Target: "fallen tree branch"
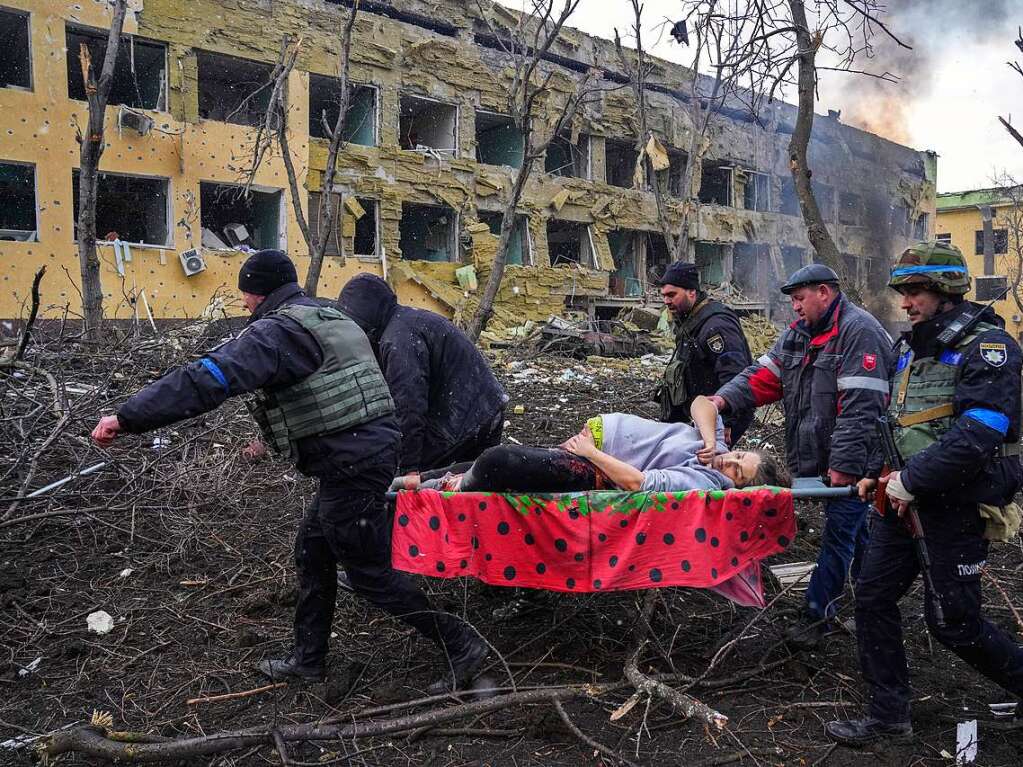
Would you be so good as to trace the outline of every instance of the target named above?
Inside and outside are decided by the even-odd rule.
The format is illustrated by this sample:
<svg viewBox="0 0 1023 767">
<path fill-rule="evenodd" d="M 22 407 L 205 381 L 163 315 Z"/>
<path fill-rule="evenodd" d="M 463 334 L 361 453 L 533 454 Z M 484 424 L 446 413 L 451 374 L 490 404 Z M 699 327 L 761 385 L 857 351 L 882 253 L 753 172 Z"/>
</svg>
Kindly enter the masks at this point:
<svg viewBox="0 0 1023 767">
<path fill-rule="evenodd" d="M 267 685 L 249 690 L 212 696 L 193 698 L 186 700 L 186 705 L 194 705 L 200 703 L 207 703 L 238 699 L 255 695 L 276 689 L 282 688 L 287 686 L 287 682 L 281 682 L 273 684 Z"/>
<path fill-rule="evenodd" d="M 281 742 L 336 740 L 392 734 L 483 715 L 515 705 L 545 703 L 585 696 L 598 696 L 615 686 L 555 687 L 507 694 L 493 698 L 391 719 L 344 723 L 330 722 L 279 726 L 275 729 L 260 727 L 214 734 L 206 736 L 175 739 L 158 743 L 124 743 L 111 739 L 103 729 L 89 725 L 56 733 L 38 746 L 39 753 L 49 758 L 72 752 L 113 760 L 141 763 L 154 763 L 215 754 L 242 748 L 274 744 L 278 735 Z"/>
<path fill-rule="evenodd" d="M 554 699 L 553 704 L 562 721 L 571 732 L 584 743 L 609 758 L 622 763 L 631 767 L 639 767 L 635 763 L 625 758 L 617 753 L 612 749 L 606 746 L 587 735 L 571 720 L 564 708 L 560 700 Z"/>
<path fill-rule="evenodd" d="M 31 331 L 36 320 L 40 304 L 40 283 L 46 271 L 46 267 L 42 265 L 36 273 L 31 288 L 31 294 L 32 302 L 29 316 L 26 322 L 18 348 L 14 356 L 14 361 L 17 362 L 21 360 L 24 354 L 30 338 Z"/>
</svg>

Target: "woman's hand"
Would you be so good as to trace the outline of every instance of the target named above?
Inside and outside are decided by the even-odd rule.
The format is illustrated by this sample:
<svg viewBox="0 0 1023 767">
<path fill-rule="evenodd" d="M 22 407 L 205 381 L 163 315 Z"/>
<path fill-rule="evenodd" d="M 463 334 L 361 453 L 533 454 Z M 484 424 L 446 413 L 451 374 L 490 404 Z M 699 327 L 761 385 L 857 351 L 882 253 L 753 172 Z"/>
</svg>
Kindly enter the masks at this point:
<svg viewBox="0 0 1023 767">
<path fill-rule="evenodd" d="M 696 456 L 702 465 L 710 465 L 712 460 L 717 453 L 715 444 L 709 444 L 705 443 L 704 447 L 697 451 Z"/>
</svg>

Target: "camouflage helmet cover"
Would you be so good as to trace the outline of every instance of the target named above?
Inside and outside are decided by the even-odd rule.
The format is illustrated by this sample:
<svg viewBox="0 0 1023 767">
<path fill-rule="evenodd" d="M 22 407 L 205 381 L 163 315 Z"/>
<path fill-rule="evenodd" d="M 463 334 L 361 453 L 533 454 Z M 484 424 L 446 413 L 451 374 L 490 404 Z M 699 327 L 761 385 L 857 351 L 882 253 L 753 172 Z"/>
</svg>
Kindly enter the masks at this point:
<svg viewBox="0 0 1023 767">
<path fill-rule="evenodd" d="M 905 249 L 892 268 L 888 287 L 898 290 L 905 286 L 912 285 L 921 287 L 945 294 L 962 295 L 969 291 L 971 283 L 966 262 L 960 250 L 951 244 L 939 242 L 918 242 Z"/>
</svg>

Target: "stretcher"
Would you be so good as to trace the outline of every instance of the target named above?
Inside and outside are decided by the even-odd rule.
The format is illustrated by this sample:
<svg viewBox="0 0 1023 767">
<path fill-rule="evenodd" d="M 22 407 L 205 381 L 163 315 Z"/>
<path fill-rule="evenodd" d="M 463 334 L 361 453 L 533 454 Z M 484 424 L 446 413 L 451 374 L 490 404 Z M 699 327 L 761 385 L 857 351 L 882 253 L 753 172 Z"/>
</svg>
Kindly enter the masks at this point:
<svg viewBox="0 0 1023 767">
<path fill-rule="evenodd" d="M 851 488 L 827 488 L 817 479 L 796 481 L 793 488 L 757 487 L 738 490 L 659 492 L 594 491 L 581 493 L 545 494 L 477 492 L 405 491 L 397 493 L 392 540 L 392 564 L 397 570 L 439 578 L 472 577 L 489 584 L 567 592 L 585 593 L 679 586 L 710 589 L 743 606 L 764 606 L 760 561 L 787 548 L 796 534 L 794 500 L 851 496 Z"/>
</svg>

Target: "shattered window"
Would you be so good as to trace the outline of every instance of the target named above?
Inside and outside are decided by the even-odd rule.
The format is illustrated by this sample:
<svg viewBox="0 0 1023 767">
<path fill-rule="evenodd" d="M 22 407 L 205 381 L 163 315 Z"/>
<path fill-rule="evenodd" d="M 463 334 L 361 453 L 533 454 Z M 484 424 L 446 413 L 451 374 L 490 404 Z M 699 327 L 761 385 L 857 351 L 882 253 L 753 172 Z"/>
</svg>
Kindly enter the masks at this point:
<svg viewBox="0 0 1023 767">
<path fill-rule="evenodd" d="M 378 208 L 379 204 L 377 200 L 366 198 L 355 198 L 358 205 L 356 213 L 360 207 L 362 212 L 356 219 L 353 244 L 355 256 L 375 258 L 379 256 L 378 239 Z M 348 215 L 356 215 L 351 210 Z"/>
<path fill-rule="evenodd" d="M 746 171 L 746 181 L 744 189 L 744 209 L 765 212 L 770 210 L 770 178 L 768 174 L 750 171 Z"/>
<path fill-rule="evenodd" d="M 992 238 L 993 252 L 995 255 L 1006 254 L 1008 251 L 1008 229 L 992 229 Z M 980 229 L 975 231 L 975 255 L 983 255 L 984 251 L 984 230 Z"/>
<path fill-rule="evenodd" d="M 545 160 L 545 172 L 553 175 L 586 179 L 590 178 L 590 166 L 589 135 L 579 134 L 577 143 L 572 143 L 570 134 L 564 133 L 554 138 L 548 148 Z"/>
<path fill-rule="evenodd" d="M 670 196 L 681 198 L 685 197 L 683 186 L 687 159 L 685 153 L 669 148 L 668 152 L 670 165 L 669 166 L 667 180 L 667 192 Z"/>
<path fill-rule="evenodd" d="M 366 146 L 373 146 L 377 144 L 377 88 L 367 85 L 351 84 L 349 88 L 349 100 L 343 131 L 345 142 Z M 309 92 L 309 132 L 312 137 L 325 139 L 329 138 L 324 125 L 324 118 L 332 131 L 337 121 L 340 101 L 340 79 L 311 73 Z"/>
<path fill-rule="evenodd" d="M 608 244 L 616 267 L 609 278 L 609 294 L 618 297 L 635 297 L 643 294 L 642 267 L 642 251 L 646 239 L 643 232 L 623 229 L 611 231 L 607 234 Z"/>
<path fill-rule="evenodd" d="M 704 162 L 702 170 L 702 180 L 698 196 L 700 201 L 705 204 L 713 204 L 725 206 L 732 206 L 732 167 L 712 162 Z"/>
<path fill-rule="evenodd" d="M 509 116 L 477 111 L 475 129 L 477 162 L 484 164 L 517 168 L 521 166 L 524 152 L 522 135 Z"/>
<path fill-rule="evenodd" d="M 401 149 L 414 150 L 421 147 L 453 156 L 457 155 L 457 106 L 418 96 L 402 95 L 400 100 L 399 141 Z"/>
<path fill-rule="evenodd" d="M 28 164 L 0 162 L 0 241 L 37 241 L 35 174 L 34 166 Z"/>
<path fill-rule="evenodd" d="M 506 259 L 506 265 L 532 265 L 530 242 L 528 230 L 528 221 L 526 215 L 516 215 L 515 225 L 513 229 L 509 243 Z M 487 224 L 491 233 L 496 237 L 500 237 L 501 229 L 504 217 L 501 211 L 480 211 L 479 216 L 480 221 Z"/>
<path fill-rule="evenodd" d="M 811 187 L 820 212 L 823 220 L 826 222 L 833 222 L 835 218 L 834 188 L 826 184 L 811 179 Z"/>
<path fill-rule="evenodd" d="M 200 201 L 202 236 L 202 244 L 204 248 L 225 250 L 245 246 L 255 249 L 278 248 L 284 246 L 281 234 L 282 194 L 279 190 L 263 191 L 251 189 L 247 194 L 242 186 L 202 182 L 200 186 Z"/>
<path fill-rule="evenodd" d="M 801 214 L 797 195 L 794 182 L 790 175 L 781 179 L 781 189 L 780 212 L 785 215 L 797 216 Z"/>
<path fill-rule="evenodd" d="M 718 285 L 725 281 L 725 265 L 727 253 L 727 246 L 721 243 L 695 242 L 695 264 L 699 272 L 701 284 Z"/>
<path fill-rule="evenodd" d="M 605 139 L 605 179 L 607 184 L 624 188 L 632 188 L 638 156 L 634 141 L 625 141 L 610 139 Z"/>
<path fill-rule="evenodd" d="M 566 264 L 576 264 L 587 267 L 593 263 L 589 229 L 587 224 L 555 219 L 550 219 L 547 224 L 548 254 L 551 266 Z"/>
<path fill-rule="evenodd" d="M 124 105 L 136 109 L 165 110 L 167 48 L 163 43 L 126 35 L 121 38 L 108 104 L 113 105 Z M 87 101 L 80 58 L 80 45 L 86 45 L 90 52 L 94 78 L 99 79 L 106 51 L 107 33 L 68 25 L 66 29 L 66 58 L 69 98 L 81 101 Z"/>
<path fill-rule="evenodd" d="M 169 179 L 106 173 L 99 173 L 96 213 L 96 235 L 98 240 L 110 240 L 119 239 L 126 242 L 166 247 L 170 245 Z M 76 228 L 79 214 L 79 170 L 73 170 L 73 205 Z"/>
<path fill-rule="evenodd" d="M 839 223 L 846 225 L 859 225 L 862 217 L 862 198 L 857 194 L 850 192 L 841 192 L 839 195 Z"/>
<path fill-rule="evenodd" d="M 731 278 L 732 284 L 749 300 L 758 301 L 763 300 L 769 280 L 769 249 L 768 245 L 741 242 L 734 245 Z"/>
<path fill-rule="evenodd" d="M 449 207 L 409 203 L 403 203 L 401 220 L 399 226 L 401 257 L 406 260 L 423 260 L 436 262 L 457 261 L 457 213 Z"/>
<path fill-rule="evenodd" d="M 199 118 L 241 125 L 256 126 L 264 120 L 269 105 L 270 89 L 270 78 L 274 68 L 269 64 L 201 50 L 196 52 L 198 66 Z"/>
<path fill-rule="evenodd" d="M 668 246 L 662 233 L 658 232 L 646 232 L 646 278 L 648 286 L 655 286 L 664 274 L 671 261 Z"/>
<path fill-rule="evenodd" d="M 783 264 L 785 271 L 785 277 L 789 276 L 803 266 L 806 261 L 806 253 L 805 249 L 797 247 L 782 246 L 781 250 L 782 254 Z"/>
<path fill-rule="evenodd" d="M 917 218 L 914 225 L 914 238 L 918 240 L 923 240 L 927 239 L 929 226 L 929 214 L 925 213 L 921 213 Z"/>
<path fill-rule="evenodd" d="M 29 29 L 29 15 L 24 13 L 0 9 L 0 49 L 4 52 L 0 59 L 0 88 L 19 88 L 28 90 L 32 88 L 31 67 L 31 49 Z"/>
</svg>

